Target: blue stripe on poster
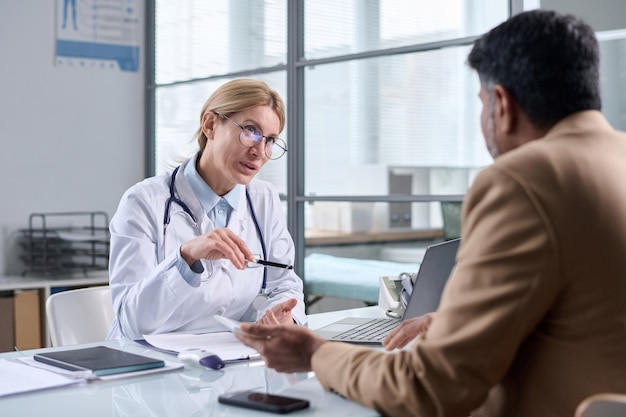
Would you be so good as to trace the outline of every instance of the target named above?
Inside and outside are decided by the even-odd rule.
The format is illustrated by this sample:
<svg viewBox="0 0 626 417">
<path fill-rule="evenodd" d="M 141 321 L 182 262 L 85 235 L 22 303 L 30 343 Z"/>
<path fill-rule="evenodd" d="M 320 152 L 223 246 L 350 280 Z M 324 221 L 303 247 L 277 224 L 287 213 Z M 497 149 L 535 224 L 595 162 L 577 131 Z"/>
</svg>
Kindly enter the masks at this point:
<svg viewBox="0 0 626 417">
<path fill-rule="evenodd" d="M 56 52 L 57 56 L 92 59 L 111 60 L 117 61 L 121 70 L 128 71 L 138 71 L 139 63 L 139 46 L 129 46 L 105 44 L 71 41 L 57 40 L 56 47 Z"/>
</svg>

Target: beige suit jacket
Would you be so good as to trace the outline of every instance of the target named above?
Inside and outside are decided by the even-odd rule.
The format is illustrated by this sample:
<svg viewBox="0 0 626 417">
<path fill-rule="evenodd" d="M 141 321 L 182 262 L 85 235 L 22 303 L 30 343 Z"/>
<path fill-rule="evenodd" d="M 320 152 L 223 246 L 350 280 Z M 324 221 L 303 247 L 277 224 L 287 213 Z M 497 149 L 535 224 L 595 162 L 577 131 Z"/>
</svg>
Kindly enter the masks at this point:
<svg viewBox="0 0 626 417">
<path fill-rule="evenodd" d="M 626 134 L 614 130 L 598 111 L 586 111 L 569 116 L 556 125 L 545 137 L 505 154 L 478 175 L 466 196 L 463 209 L 463 238 L 457 257 L 457 266 L 446 286 L 436 318 L 424 338 L 402 352 L 391 354 L 341 343 L 325 343 L 313 356 L 313 369 L 323 386 L 391 416 L 445 416 L 572 417 L 576 406 L 589 394 L 609 391 L 626 393 Z"/>
</svg>

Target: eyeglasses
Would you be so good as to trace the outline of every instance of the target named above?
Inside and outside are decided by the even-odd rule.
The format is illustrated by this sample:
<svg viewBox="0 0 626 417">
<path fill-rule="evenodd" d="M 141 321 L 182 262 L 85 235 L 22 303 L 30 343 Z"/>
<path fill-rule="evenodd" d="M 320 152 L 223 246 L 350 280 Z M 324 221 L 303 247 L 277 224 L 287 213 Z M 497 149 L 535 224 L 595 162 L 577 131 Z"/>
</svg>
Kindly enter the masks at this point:
<svg viewBox="0 0 626 417">
<path fill-rule="evenodd" d="M 276 160 L 282 157 L 287 152 L 286 143 L 280 138 L 272 136 L 265 136 L 258 132 L 254 126 L 250 125 L 242 126 L 228 117 L 217 113 L 214 113 L 218 116 L 228 120 L 241 129 L 239 137 L 240 143 L 244 146 L 249 148 L 257 146 L 265 138 L 264 152 L 269 159 Z"/>
</svg>

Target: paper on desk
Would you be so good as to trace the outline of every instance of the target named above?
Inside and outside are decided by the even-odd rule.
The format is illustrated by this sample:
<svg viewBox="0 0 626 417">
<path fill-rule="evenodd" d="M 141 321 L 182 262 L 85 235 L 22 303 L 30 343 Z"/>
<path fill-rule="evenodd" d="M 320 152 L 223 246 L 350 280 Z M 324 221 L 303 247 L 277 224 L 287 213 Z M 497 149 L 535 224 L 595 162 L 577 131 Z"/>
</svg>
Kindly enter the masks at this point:
<svg viewBox="0 0 626 417">
<path fill-rule="evenodd" d="M 200 333 L 201 334 L 176 332 L 177 333 L 171 333 L 151 335 L 144 335 L 144 339 L 153 346 L 157 348 L 172 351 L 179 352 L 190 349 L 203 349 L 214 353 L 219 356 L 223 361 L 247 359 L 258 356 L 257 351 L 244 345 L 230 332 Z"/>
<path fill-rule="evenodd" d="M 73 379 L 45 370 L 29 366 L 28 365 L 10 361 L 5 359 L 0 359 L 0 397 L 21 393 L 63 386 L 77 383 L 83 381 L 80 379 Z"/>
</svg>

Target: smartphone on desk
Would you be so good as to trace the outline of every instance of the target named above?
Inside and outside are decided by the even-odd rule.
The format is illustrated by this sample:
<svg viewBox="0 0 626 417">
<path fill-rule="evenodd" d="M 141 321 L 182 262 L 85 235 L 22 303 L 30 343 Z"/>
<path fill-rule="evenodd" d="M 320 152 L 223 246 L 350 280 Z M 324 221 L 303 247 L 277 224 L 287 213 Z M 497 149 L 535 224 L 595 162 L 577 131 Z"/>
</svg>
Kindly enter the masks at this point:
<svg viewBox="0 0 626 417">
<path fill-rule="evenodd" d="M 221 394 L 218 398 L 219 403 L 241 407 L 258 410 L 266 411 L 281 414 L 285 414 L 297 410 L 308 408 L 310 404 L 308 400 L 291 397 L 282 396 L 248 390 Z"/>
</svg>

